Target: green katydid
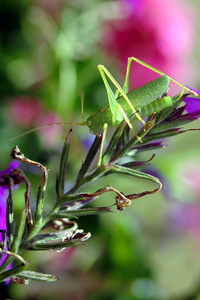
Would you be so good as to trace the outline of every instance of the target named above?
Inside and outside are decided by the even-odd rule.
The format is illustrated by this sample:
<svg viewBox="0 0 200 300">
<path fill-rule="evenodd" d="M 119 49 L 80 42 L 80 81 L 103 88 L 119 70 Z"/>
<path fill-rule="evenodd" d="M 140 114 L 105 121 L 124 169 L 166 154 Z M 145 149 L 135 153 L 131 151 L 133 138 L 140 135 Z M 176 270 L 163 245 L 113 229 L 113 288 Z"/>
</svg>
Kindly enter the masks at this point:
<svg viewBox="0 0 200 300">
<path fill-rule="evenodd" d="M 125 81 L 124 83 L 123 90 L 107 69 L 102 65 L 97 65 L 105 85 L 107 92 L 109 103 L 107 106 L 102 108 L 87 119 L 85 123 L 90 129 L 92 133 L 96 134 L 100 134 L 103 128 L 103 124 L 107 124 L 110 126 L 114 126 L 118 125 L 121 121 L 125 119 L 131 130 L 133 129 L 129 119 L 132 115 L 131 121 L 137 119 L 142 122 L 145 127 L 145 122 L 142 118 L 150 115 L 154 113 L 158 112 L 167 107 L 173 104 L 172 98 L 168 96 L 161 97 L 166 93 L 169 86 L 170 81 L 171 81 L 198 97 L 196 93 L 160 71 L 138 59 L 134 57 L 129 57 L 128 61 Z M 129 77 L 130 69 L 132 60 L 133 60 L 146 67 L 163 76 L 161 76 L 154 80 L 128 93 Z M 117 89 L 116 95 L 114 95 L 107 81 L 105 74 L 115 86 Z M 116 98 L 120 93 L 120 97 Z"/>
<path fill-rule="evenodd" d="M 140 142 L 142 140 L 133 129 L 132 122 L 137 119 L 145 126 L 146 124 L 143 118 L 152 114 L 158 112 L 167 107 L 173 105 L 171 96 L 163 96 L 166 94 L 170 81 L 175 83 L 196 96 L 198 96 L 195 92 L 186 87 L 157 69 L 134 57 L 129 57 L 128 61 L 125 80 L 123 88 L 120 86 L 108 70 L 102 65 L 97 65 L 105 85 L 108 97 L 109 104 L 106 106 L 101 108 L 95 113 L 88 117 L 86 122 L 82 116 L 82 123 L 63 123 L 61 124 L 86 125 L 90 129 L 91 133 L 98 135 L 103 134 L 102 143 L 100 150 L 100 154 L 98 162 L 98 166 L 100 166 L 103 149 L 103 144 L 105 137 L 107 126 L 113 127 L 117 125 L 122 121 L 125 120 L 133 133 Z M 161 75 L 161 76 L 134 90 L 128 93 L 129 85 L 129 76 L 132 61 L 134 61 Z M 62 123 L 54 123 L 32 129 L 13 139 L 13 140 L 24 135 L 42 128 L 55 125 L 59 125 Z M 113 83 L 117 90 L 118 91 L 114 94 L 107 80 L 107 78 Z M 82 103 L 82 113 L 83 111 L 83 101 Z"/>
</svg>

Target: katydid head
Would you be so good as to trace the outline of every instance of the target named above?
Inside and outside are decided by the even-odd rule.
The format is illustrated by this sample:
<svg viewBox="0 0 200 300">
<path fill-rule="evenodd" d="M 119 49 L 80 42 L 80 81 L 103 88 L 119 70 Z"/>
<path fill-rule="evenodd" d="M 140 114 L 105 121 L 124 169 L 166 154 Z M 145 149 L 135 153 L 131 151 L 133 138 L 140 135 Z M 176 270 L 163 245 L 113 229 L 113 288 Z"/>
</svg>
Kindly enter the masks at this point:
<svg viewBox="0 0 200 300">
<path fill-rule="evenodd" d="M 99 110 L 90 116 L 89 116 L 85 122 L 85 124 L 89 129 L 92 134 L 99 135 L 103 132 L 103 124 L 108 122 L 107 121 L 106 118 L 107 116 L 104 114 L 105 110 L 104 108 L 100 108 Z"/>
<path fill-rule="evenodd" d="M 86 126 L 89 128 L 90 132 L 96 135 L 97 135 L 103 131 L 101 129 L 99 133 L 99 127 L 96 121 L 95 122 L 95 117 L 96 113 L 94 114 L 89 117 L 88 118 L 86 121 Z"/>
</svg>

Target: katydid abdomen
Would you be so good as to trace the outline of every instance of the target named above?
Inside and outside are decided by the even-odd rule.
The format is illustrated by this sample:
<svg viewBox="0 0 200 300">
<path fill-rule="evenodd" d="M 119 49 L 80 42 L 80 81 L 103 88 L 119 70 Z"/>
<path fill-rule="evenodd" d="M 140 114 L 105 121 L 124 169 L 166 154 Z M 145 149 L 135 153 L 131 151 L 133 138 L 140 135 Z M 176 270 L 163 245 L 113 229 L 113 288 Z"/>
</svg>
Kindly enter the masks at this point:
<svg viewBox="0 0 200 300">
<path fill-rule="evenodd" d="M 143 118 L 152 114 L 160 111 L 166 107 L 172 105 L 171 97 L 167 96 L 163 97 L 161 96 L 166 93 L 169 85 L 170 80 L 169 80 L 168 76 L 162 76 L 138 88 L 127 94 L 128 97 L 137 113 Z M 118 125 L 122 120 L 122 119 L 113 118 L 113 112 L 112 114 L 109 104 L 108 106 L 103 107 L 87 119 L 86 123 L 92 133 L 99 135 L 103 130 L 103 126 L 106 122 L 111 127 Z M 131 117 L 131 121 L 138 119 L 134 115 L 134 113 L 132 109 L 122 96 L 117 99 L 117 102 L 122 108 L 128 117 Z"/>
</svg>

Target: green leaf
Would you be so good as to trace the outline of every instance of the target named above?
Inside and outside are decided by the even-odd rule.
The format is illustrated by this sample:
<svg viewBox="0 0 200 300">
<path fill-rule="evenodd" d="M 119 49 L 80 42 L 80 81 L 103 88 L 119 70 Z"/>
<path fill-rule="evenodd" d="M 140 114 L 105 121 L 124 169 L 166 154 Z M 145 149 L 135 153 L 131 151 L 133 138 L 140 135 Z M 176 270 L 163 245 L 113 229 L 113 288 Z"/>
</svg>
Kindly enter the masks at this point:
<svg viewBox="0 0 200 300">
<path fill-rule="evenodd" d="M 100 147 L 101 143 L 101 141 L 102 137 L 98 136 L 96 136 L 90 148 L 85 160 L 82 165 L 77 176 L 76 182 L 78 182 L 82 180 L 82 179 L 85 175 L 89 168 L 96 154 Z"/>
<path fill-rule="evenodd" d="M 17 274 L 24 270 L 28 265 L 29 264 L 26 264 L 22 263 L 12 268 L 2 272 L 1 274 L 0 272 L 0 282 L 3 281 L 5 281 L 7 278 L 12 277 L 12 276 Z"/>
<path fill-rule="evenodd" d="M 50 274 L 46 274 L 33 271 L 24 271 L 20 273 L 16 276 L 19 278 L 21 278 L 29 280 L 33 280 L 45 282 L 51 282 L 56 281 L 60 278 L 58 278 L 54 275 Z"/>
<path fill-rule="evenodd" d="M 26 219 L 27 213 L 26 209 L 22 209 L 24 210 L 22 211 L 20 216 L 19 216 L 17 224 L 15 228 L 15 232 L 14 239 L 11 249 L 11 252 L 17 253 L 21 242 L 24 230 L 25 225 L 26 223 Z"/>
<path fill-rule="evenodd" d="M 73 229 L 69 229 L 56 232 L 52 233 L 37 235 L 25 245 L 24 244 L 24 248 L 31 250 L 62 250 L 67 247 L 81 245 L 85 245 L 85 240 L 89 239 L 91 235 L 90 233 L 83 233 L 83 230 L 76 230 L 72 228 Z"/>
<path fill-rule="evenodd" d="M 67 163 L 70 147 L 70 136 L 71 130 L 70 130 L 67 135 L 64 143 L 62 152 L 61 156 L 60 167 L 58 177 L 56 182 L 56 186 L 57 200 L 58 201 L 61 199 L 64 193 L 64 187 L 66 171 L 67 167 Z"/>
<path fill-rule="evenodd" d="M 55 218 L 70 218 L 86 216 L 91 215 L 95 215 L 108 212 L 112 212 L 110 208 L 108 207 L 97 207 L 93 208 L 88 208 L 82 209 L 71 211 L 59 211 L 56 213 L 55 214 Z"/>
<path fill-rule="evenodd" d="M 145 179 L 153 182 L 157 184 L 161 185 L 161 184 L 158 178 L 155 177 L 146 173 L 133 169 L 126 167 L 117 165 L 113 165 L 112 167 L 111 165 L 111 172 L 116 173 L 126 174 L 129 175 L 143 179 Z"/>
</svg>

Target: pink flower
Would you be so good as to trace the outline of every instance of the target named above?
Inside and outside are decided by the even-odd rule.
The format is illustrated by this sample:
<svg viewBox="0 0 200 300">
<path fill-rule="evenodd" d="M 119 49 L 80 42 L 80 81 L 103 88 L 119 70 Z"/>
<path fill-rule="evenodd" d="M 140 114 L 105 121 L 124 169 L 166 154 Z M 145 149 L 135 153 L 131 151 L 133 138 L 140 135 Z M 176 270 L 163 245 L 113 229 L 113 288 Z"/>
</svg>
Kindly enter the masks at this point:
<svg viewBox="0 0 200 300">
<path fill-rule="evenodd" d="M 57 114 L 51 111 L 46 111 L 39 100 L 35 98 L 27 96 L 24 96 L 13 99 L 8 109 L 11 116 L 12 120 L 24 127 L 32 128 L 46 125 L 54 123 L 61 123 L 60 119 Z M 59 135 L 61 131 L 61 126 L 52 126 L 45 128 L 38 131 L 44 146 L 47 147 L 54 145 L 55 140 Z"/>
<path fill-rule="evenodd" d="M 68 272 L 72 269 L 73 269 L 74 264 L 73 255 L 77 248 L 75 247 L 70 247 L 68 248 L 67 248 L 59 254 L 59 257 L 55 252 L 53 253 L 52 251 L 52 254 L 48 262 L 48 272 L 58 273 L 60 274 Z"/>
<path fill-rule="evenodd" d="M 185 203 L 177 202 L 172 206 L 172 210 L 170 220 L 174 230 L 179 232 L 188 232 L 194 239 L 197 246 L 198 250 L 200 249 L 200 201 L 199 197 L 200 191 L 200 184 L 199 186 L 200 178 L 200 172 L 199 170 L 200 166 L 190 162 L 184 165 L 179 171 L 181 174 L 182 182 L 186 187 L 190 189 L 190 193 L 194 198 L 196 202 Z"/>
<path fill-rule="evenodd" d="M 39 132 L 43 146 L 47 147 L 47 148 L 52 146 L 55 144 L 55 140 L 59 137 L 60 133 L 61 133 L 62 125 L 57 125 L 59 126 L 50 126 L 46 128 L 39 130 Z M 36 127 L 42 126 L 44 125 L 56 123 L 60 123 L 62 122 L 60 118 L 53 112 L 45 112 L 40 114 L 36 121 Z"/>
<path fill-rule="evenodd" d="M 126 67 L 128 57 L 134 56 L 157 68 L 172 77 L 181 82 L 190 81 L 190 85 L 194 85 L 192 72 L 192 68 L 189 61 L 189 57 L 193 46 L 194 36 L 193 28 L 194 24 L 194 16 L 190 7 L 186 7 L 183 3 L 176 0 L 143 0 L 139 2 L 135 0 L 131 1 L 127 0 L 121 0 L 122 10 L 122 19 L 108 22 L 103 34 L 104 48 L 107 55 L 117 63 L 119 68 L 124 74 Z M 140 65 L 133 63 L 133 73 L 131 78 L 135 88 L 158 76 L 152 71 L 150 71 Z"/>
<path fill-rule="evenodd" d="M 200 193 L 200 166 L 197 162 L 196 166 L 194 163 L 190 162 L 186 162 L 180 170 L 182 175 L 182 182 L 188 187 L 189 187 L 192 192 L 192 193 L 196 199 L 200 202 L 200 201 L 199 197 Z M 200 205 L 200 203 L 199 202 L 199 207 Z"/>
<path fill-rule="evenodd" d="M 34 125 L 36 119 L 42 108 L 42 106 L 38 99 L 32 97 L 26 96 L 20 96 L 22 97 L 14 98 L 9 107 L 9 112 L 11 116 L 14 121 L 22 126 L 26 127 L 30 127 Z"/>
<path fill-rule="evenodd" d="M 173 230 L 176 232 L 182 232 L 189 233 L 192 237 L 194 240 L 199 251 L 200 247 L 200 205 L 196 203 L 176 203 L 178 204 L 173 207 L 173 210 L 170 217 L 170 222 L 173 226 Z"/>
</svg>

